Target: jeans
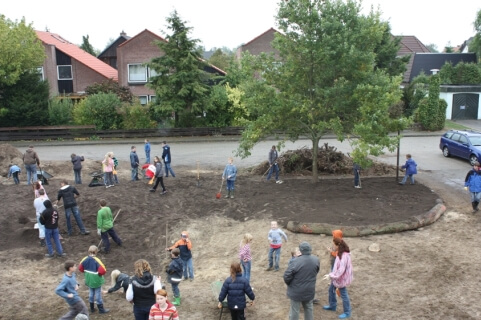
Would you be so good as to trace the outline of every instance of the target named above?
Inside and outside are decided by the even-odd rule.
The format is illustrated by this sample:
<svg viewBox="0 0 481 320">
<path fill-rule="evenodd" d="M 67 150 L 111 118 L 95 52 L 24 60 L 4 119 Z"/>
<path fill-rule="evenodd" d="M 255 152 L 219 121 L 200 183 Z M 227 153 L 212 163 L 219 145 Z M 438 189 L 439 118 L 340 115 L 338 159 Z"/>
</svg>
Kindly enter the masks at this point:
<svg viewBox="0 0 481 320">
<path fill-rule="evenodd" d="M 35 183 L 37 180 L 37 171 L 36 164 L 25 164 L 25 167 L 27 175 L 27 184 L 30 185 L 31 183 Z"/>
<path fill-rule="evenodd" d="M 168 178 L 169 172 L 170 172 L 173 178 L 174 176 L 175 178 L 175 174 L 170 165 L 170 163 L 165 163 L 166 178 L 167 176 Z"/>
<path fill-rule="evenodd" d="M 79 314 L 84 314 L 88 316 L 89 316 L 88 310 L 83 300 L 80 300 L 80 301 L 76 303 L 73 305 L 69 305 L 69 309 L 68 313 L 61 317 L 59 320 L 72 320 Z"/>
<path fill-rule="evenodd" d="M 272 176 L 272 172 L 275 171 L 275 180 L 278 181 L 279 179 L 279 168 L 277 162 L 270 167 L 269 172 L 267 176 L 266 180 L 270 180 L 271 176 Z"/>
<path fill-rule="evenodd" d="M 360 179 L 360 175 L 359 170 L 354 170 L 354 186 L 359 186 Z"/>
<path fill-rule="evenodd" d="M 343 288 L 339 288 L 340 293 L 342 301 L 343 301 L 343 312 L 350 316 L 351 312 L 351 309 L 349 297 L 346 286 Z M 334 309 L 337 307 L 336 288 L 332 283 L 331 283 L 328 290 L 329 296 L 329 306 Z"/>
<path fill-rule="evenodd" d="M 150 163 L 150 151 L 147 152 L 146 150 L 146 163 Z"/>
<path fill-rule="evenodd" d="M 111 172 L 105 172 L 104 175 L 105 184 L 106 186 L 110 186 L 114 184 L 113 177 L 113 173 Z"/>
<path fill-rule="evenodd" d="M 471 202 L 481 202 L 480 199 L 481 201 L 481 192 L 470 192 L 471 200 Z"/>
<path fill-rule="evenodd" d="M 148 320 L 151 307 L 141 307 L 133 305 L 133 311 L 135 319 L 136 320 Z"/>
<path fill-rule="evenodd" d="M 134 181 L 139 180 L 138 175 L 138 167 L 132 167 L 131 170 L 131 180 Z"/>
<path fill-rule="evenodd" d="M 245 318 L 244 309 L 230 309 L 231 317 L 232 320 L 245 320 Z"/>
<path fill-rule="evenodd" d="M 36 219 L 37 217 L 37 221 L 39 232 L 39 237 L 40 239 L 44 239 L 45 237 L 45 226 L 40 223 L 40 214 L 37 214 Z"/>
<path fill-rule="evenodd" d="M 74 169 L 74 179 L 76 184 L 82 184 L 81 177 L 81 169 Z"/>
<path fill-rule="evenodd" d="M 119 184 L 119 182 L 117 174 L 113 174 L 113 179 L 115 183 L 115 184 Z"/>
<path fill-rule="evenodd" d="M 270 247 L 268 255 L 269 267 L 270 268 L 272 268 L 274 264 L 274 268 L 277 270 L 279 269 L 279 262 L 281 251 L 281 247 L 277 248 L 274 248 Z M 273 264 L 273 257 L 275 260 L 275 262 Z"/>
<path fill-rule="evenodd" d="M 404 184 L 406 183 L 408 177 L 410 178 L 411 184 L 414 184 L 414 176 L 413 174 L 409 174 L 409 175 L 406 173 L 401 183 Z"/>
<path fill-rule="evenodd" d="M 119 238 L 114 229 L 115 228 L 112 228 L 104 232 L 101 232 L 101 238 L 105 248 L 105 251 L 108 252 L 110 251 L 110 246 L 109 235 L 110 235 L 115 243 L 120 246 L 122 243 L 121 239 Z"/>
<path fill-rule="evenodd" d="M 243 274 L 244 278 L 246 278 L 250 283 L 251 266 L 251 260 L 247 261 L 241 261 L 241 263 L 243 270 Z"/>
<path fill-rule="evenodd" d="M 94 302 L 96 298 L 97 305 L 103 305 L 101 287 L 97 287 L 99 288 L 89 288 L 89 303 L 94 303 Z"/>
<path fill-rule="evenodd" d="M 74 217 L 79 228 L 81 232 L 81 233 L 85 233 L 85 228 L 82 221 L 78 207 L 79 206 L 74 206 L 76 207 L 69 208 L 65 208 L 66 219 L 67 227 L 68 234 L 71 235 L 72 233 L 72 227 L 70 219 L 72 213 Z"/>
<path fill-rule="evenodd" d="M 53 255 L 53 249 L 51 239 L 52 239 L 55 244 L 56 250 L 59 256 L 63 254 L 63 249 L 60 241 L 59 232 L 58 228 L 54 229 L 47 229 L 46 227 L 45 232 L 45 236 L 46 244 L 49 255 Z"/>
<path fill-rule="evenodd" d="M 14 182 L 16 183 L 14 184 L 19 184 L 20 182 L 18 176 L 19 172 L 17 172 L 19 171 L 15 172 L 12 174 Z"/>
<path fill-rule="evenodd" d="M 297 301 L 291 300 L 290 304 L 289 319 L 290 320 L 297 320 L 299 319 L 300 309 L 301 304 L 302 304 L 304 311 L 304 320 L 313 320 L 313 300 L 307 301 Z"/>
<path fill-rule="evenodd" d="M 174 297 L 180 297 L 180 291 L 178 285 L 179 287 L 179 283 L 177 283 L 171 282 L 173 293 Z"/>
<path fill-rule="evenodd" d="M 235 180 L 227 180 L 226 183 L 226 190 L 229 191 L 233 191 L 235 188 Z"/>
<path fill-rule="evenodd" d="M 194 279 L 193 264 L 192 258 L 191 258 L 187 260 L 182 259 L 183 263 L 183 275 L 186 280 L 189 276 L 190 279 Z"/>
</svg>

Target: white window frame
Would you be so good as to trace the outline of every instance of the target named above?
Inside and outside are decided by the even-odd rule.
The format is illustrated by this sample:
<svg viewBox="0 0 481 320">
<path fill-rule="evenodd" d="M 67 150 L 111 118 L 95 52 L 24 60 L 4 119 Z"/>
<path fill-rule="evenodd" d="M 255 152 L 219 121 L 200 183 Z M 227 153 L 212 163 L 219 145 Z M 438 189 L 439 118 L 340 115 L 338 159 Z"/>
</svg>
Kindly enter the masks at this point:
<svg viewBox="0 0 481 320">
<path fill-rule="evenodd" d="M 146 83 L 148 79 L 147 74 L 147 67 L 140 63 L 136 63 L 132 64 L 128 64 L 127 66 L 128 70 L 128 83 Z M 139 79 L 132 80 L 131 77 L 131 66 L 141 67 L 144 68 L 144 80 L 137 80 Z"/>
<path fill-rule="evenodd" d="M 150 95 L 149 98 L 149 102 L 150 102 L 154 103 L 156 98 L 156 96 L 154 95 Z"/>
<path fill-rule="evenodd" d="M 44 69 L 42 65 L 41 67 L 37 67 L 37 72 L 40 76 L 40 80 L 43 81 L 45 80 L 44 71 Z"/>
<path fill-rule="evenodd" d="M 143 105 L 143 106 L 148 104 L 149 100 L 149 96 L 147 95 L 140 95 L 138 96 L 140 104 Z M 145 103 L 142 103 L 142 99 L 144 99 Z"/>
<path fill-rule="evenodd" d="M 58 65 L 57 68 L 57 76 L 58 80 L 73 80 L 73 78 L 72 65 Z M 65 67 L 70 68 L 70 77 L 68 78 L 60 78 L 60 68 L 67 68 Z"/>
</svg>

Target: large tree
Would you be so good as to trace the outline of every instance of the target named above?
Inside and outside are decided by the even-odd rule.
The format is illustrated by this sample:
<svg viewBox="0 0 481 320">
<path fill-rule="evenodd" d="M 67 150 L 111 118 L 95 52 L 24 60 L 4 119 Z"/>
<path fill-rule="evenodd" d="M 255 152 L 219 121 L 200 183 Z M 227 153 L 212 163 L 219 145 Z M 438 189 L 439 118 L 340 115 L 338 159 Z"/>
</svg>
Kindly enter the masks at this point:
<svg viewBox="0 0 481 320">
<path fill-rule="evenodd" d="M 392 149 L 397 145 L 397 138 L 388 136 L 389 131 L 400 129 L 405 122 L 398 117 L 395 121 L 389 117 L 389 108 L 400 100 L 401 92 L 399 88 L 401 76 L 392 77 L 382 68 L 376 66 L 376 51 L 383 42 L 387 24 L 380 20 L 380 13 L 371 11 L 367 16 L 360 15 L 360 5 L 353 0 L 292 0 L 286 2 L 280 1 L 277 17 L 278 25 L 284 35 L 277 35 L 272 46 L 279 51 L 280 61 L 276 61 L 273 56 L 262 56 L 257 62 L 255 75 L 249 83 L 239 85 L 245 92 L 244 101 L 257 115 L 256 120 L 250 122 L 243 133 L 238 153 L 242 156 L 248 156 L 253 145 L 266 136 L 280 129 L 287 134 L 290 140 L 296 140 L 301 136 L 307 136 L 312 142 L 313 152 L 312 181 L 318 181 L 317 157 L 319 141 L 327 133 L 335 133 L 340 141 L 355 136 L 352 142 L 354 158 L 364 161 L 369 154 L 377 155 L 386 147 Z M 254 68 L 242 58 L 243 67 Z"/>
<path fill-rule="evenodd" d="M 197 114 L 201 114 L 206 100 L 208 96 L 209 90 L 207 83 L 209 76 L 204 70 L 205 63 L 202 57 L 202 52 L 198 44 L 199 40 L 189 38 L 189 34 L 191 30 L 179 16 L 175 10 L 167 19 L 168 27 L 171 33 L 166 36 L 166 41 L 158 41 L 157 44 L 164 55 L 152 59 L 148 66 L 156 72 L 156 76 L 151 78 L 150 86 L 156 91 L 156 101 L 153 109 L 158 113 L 166 115 L 175 114 L 175 125 L 179 125 L 179 117 L 183 115 L 190 118 L 192 113 Z"/>
<path fill-rule="evenodd" d="M 469 46 L 469 51 L 471 52 L 475 52 L 477 56 L 478 62 L 481 63 L 481 10 L 479 10 L 476 15 L 475 21 L 474 21 L 473 25 L 476 32 L 476 33 L 472 41 Z"/>
</svg>

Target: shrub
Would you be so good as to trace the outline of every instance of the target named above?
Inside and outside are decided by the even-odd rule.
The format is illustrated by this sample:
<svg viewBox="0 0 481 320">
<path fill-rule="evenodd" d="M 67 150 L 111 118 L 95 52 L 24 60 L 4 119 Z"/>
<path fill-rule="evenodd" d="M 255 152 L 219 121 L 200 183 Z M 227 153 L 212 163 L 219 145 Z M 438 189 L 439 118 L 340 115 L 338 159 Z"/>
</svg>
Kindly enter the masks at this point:
<svg viewBox="0 0 481 320">
<path fill-rule="evenodd" d="M 95 125 L 98 130 L 116 129 L 121 128 L 122 117 L 117 110 L 120 109 L 121 103 L 117 95 L 110 93 L 106 94 L 104 93 L 100 93 L 89 96 L 83 101 L 77 104 L 74 108 L 74 120 L 76 124 L 83 125 Z"/>
<path fill-rule="evenodd" d="M 72 120 L 73 110 L 73 103 L 71 99 L 66 98 L 64 99 L 54 98 L 49 100 L 48 107 L 49 121 L 50 125 L 61 125 L 70 124 Z"/>
<path fill-rule="evenodd" d="M 133 105 L 124 104 L 122 107 L 121 114 L 123 119 L 122 122 L 122 127 L 125 129 L 143 129 L 154 128 L 157 126 L 157 122 L 150 119 L 149 108 L 141 105 L 137 102 L 137 103 Z"/>
</svg>

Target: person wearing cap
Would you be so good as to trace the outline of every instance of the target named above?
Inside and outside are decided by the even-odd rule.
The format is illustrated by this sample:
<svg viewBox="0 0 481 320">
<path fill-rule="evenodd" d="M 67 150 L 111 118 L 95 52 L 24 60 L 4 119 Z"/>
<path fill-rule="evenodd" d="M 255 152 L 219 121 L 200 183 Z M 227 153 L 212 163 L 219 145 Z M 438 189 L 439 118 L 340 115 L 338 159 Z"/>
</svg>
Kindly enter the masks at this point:
<svg viewBox="0 0 481 320">
<path fill-rule="evenodd" d="M 475 162 L 472 169 L 467 173 L 465 180 L 464 189 L 469 190 L 471 197 L 471 201 L 473 210 L 473 214 L 479 210 L 478 206 L 481 198 L 481 170 L 479 162 Z"/>
<path fill-rule="evenodd" d="M 287 286 L 287 295 L 291 301 L 289 315 L 289 320 L 298 320 L 299 318 L 301 303 L 304 310 L 304 319 L 309 320 L 313 320 L 313 301 L 315 294 L 316 278 L 320 268 L 320 262 L 318 257 L 311 255 L 312 250 L 310 244 L 307 242 L 302 242 L 299 246 L 299 251 L 303 254 L 292 261 L 285 272 L 283 278 Z"/>
<path fill-rule="evenodd" d="M 27 174 L 27 184 L 30 185 L 31 183 L 35 183 L 37 180 L 37 165 L 40 166 L 40 161 L 37 154 L 34 150 L 34 148 L 31 144 L 23 156 L 23 161 Z"/>
<path fill-rule="evenodd" d="M 194 280 L 193 262 L 192 257 L 192 243 L 190 239 L 189 240 L 189 235 L 187 231 L 182 231 L 181 235 L 181 239 L 177 241 L 174 245 L 165 250 L 170 251 L 175 248 L 179 248 L 180 252 L 180 257 L 183 262 L 183 272 L 184 280 L 190 279 L 190 282 Z"/>
</svg>

